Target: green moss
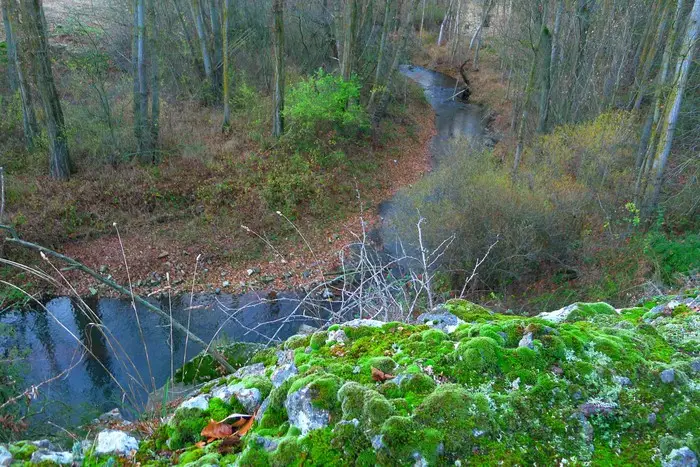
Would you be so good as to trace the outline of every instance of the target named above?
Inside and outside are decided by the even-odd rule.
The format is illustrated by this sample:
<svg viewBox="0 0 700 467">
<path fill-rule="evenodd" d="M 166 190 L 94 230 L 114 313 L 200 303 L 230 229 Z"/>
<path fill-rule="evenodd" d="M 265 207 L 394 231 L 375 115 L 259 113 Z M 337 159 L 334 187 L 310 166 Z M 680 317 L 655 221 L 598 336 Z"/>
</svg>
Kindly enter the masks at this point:
<svg viewBox="0 0 700 467">
<path fill-rule="evenodd" d="M 486 337 L 476 337 L 467 341 L 460 349 L 464 349 L 462 356 L 464 367 L 470 370 L 482 372 L 495 370 L 497 367 L 501 349 L 497 342 L 493 339 Z"/>
<path fill-rule="evenodd" d="M 308 387 L 312 395 L 312 404 L 317 407 L 332 411 L 339 407 L 337 394 L 342 382 L 338 377 L 332 374 L 324 373 L 316 373 L 298 379 L 289 387 L 288 394 L 294 393 L 304 387 Z"/>
<path fill-rule="evenodd" d="M 300 348 L 302 349 L 310 345 L 311 336 L 305 335 L 293 335 L 284 343 L 283 348 L 286 350 L 298 349 Z"/>
<path fill-rule="evenodd" d="M 430 345 L 437 345 L 450 337 L 447 334 L 437 329 L 429 329 L 422 332 L 421 337 L 422 341 Z"/>
<path fill-rule="evenodd" d="M 376 368 L 385 373 L 390 374 L 394 373 L 397 367 L 396 362 L 392 358 L 388 357 L 373 357 L 373 358 L 368 359 L 365 366 L 371 370 L 371 368 Z"/>
<path fill-rule="evenodd" d="M 365 393 L 362 415 L 360 419 L 366 431 L 373 433 L 376 432 L 385 420 L 394 414 L 394 408 L 390 402 L 382 395 L 375 391 L 370 390 Z"/>
<path fill-rule="evenodd" d="M 273 347 L 269 348 L 263 349 L 255 353 L 250 360 L 250 364 L 261 363 L 267 367 L 271 366 L 276 365 L 278 360 L 277 353 L 277 349 Z"/>
<path fill-rule="evenodd" d="M 455 315 L 459 318 L 468 323 L 475 322 L 482 320 L 488 320 L 492 318 L 492 313 L 484 307 L 465 300 L 450 300 L 445 305 L 449 312 Z"/>
<path fill-rule="evenodd" d="M 400 387 L 404 393 L 427 394 L 433 391 L 436 385 L 435 381 L 429 376 L 422 373 L 418 373 L 404 378 L 401 382 Z"/>
<path fill-rule="evenodd" d="M 206 454 L 203 449 L 191 449 L 193 450 L 186 451 L 180 455 L 179 460 L 179 464 L 185 464 L 196 461 Z"/>
<path fill-rule="evenodd" d="M 38 448 L 34 445 L 25 441 L 21 441 L 14 444 L 9 445 L 8 449 L 12 455 L 15 460 L 30 460 L 31 456 Z"/>
<path fill-rule="evenodd" d="M 269 467 L 270 465 L 269 455 L 263 448 L 253 443 L 249 443 L 248 447 L 242 452 L 236 461 L 238 465 L 249 467 Z"/>
<path fill-rule="evenodd" d="M 301 465 L 302 461 L 298 455 L 299 453 L 299 448 L 295 437 L 284 437 L 279 443 L 275 451 L 270 454 L 269 462 L 272 467 L 283 467 Z"/>
<path fill-rule="evenodd" d="M 365 395 L 368 389 L 362 385 L 352 381 L 348 381 L 339 390 L 337 394 L 338 401 L 340 402 L 344 420 L 360 419 L 364 405 Z"/>
<path fill-rule="evenodd" d="M 314 350 L 318 350 L 325 345 L 327 339 L 328 333 L 326 332 L 316 332 L 311 336 L 310 343 L 310 347 Z"/>
<path fill-rule="evenodd" d="M 201 438 L 200 434 L 202 430 L 207 424 L 209 420 L 206 413 L 198 409 L 181 409 L 176 412 L 172 420 L 168 426 L 168 445 L 170 449 L 176 450 L 198 442 Z"/>
<path fill-rule="evenodd" d="M 599 302 L 597 303 L 576 303 L 576 307 L 569 315 L 566 320 L 568 322 L 584 321 L 602 315 L 616 316 L 617 314 L 615 308 L 608 304 L 603 302 Z"/>
<path fill-rule="evenodd" d="M 243 379 L 241 382 L 245 388 L 257 388 L 261 392 L 261 396 L 263 400 L 269 395 L 273 388 L 272 382 L 267 378 L 259 376 L 253 376 Z"/>
</svg>

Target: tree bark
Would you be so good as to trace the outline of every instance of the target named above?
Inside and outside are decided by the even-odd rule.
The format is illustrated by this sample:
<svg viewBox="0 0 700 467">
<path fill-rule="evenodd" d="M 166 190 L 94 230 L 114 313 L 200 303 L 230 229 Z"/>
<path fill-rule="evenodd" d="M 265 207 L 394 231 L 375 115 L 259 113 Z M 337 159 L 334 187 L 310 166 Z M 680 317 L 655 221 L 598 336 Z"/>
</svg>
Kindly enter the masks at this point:
<svg viewBox="0 0 700 467">
<path fill-rule="evenodd" d="M 14 94 L 17 90 L 19 85 L 16 67 L 16 59 L 17 51 L 16 42 L 11 22 L 9 8 L 10 10 L 9 0 L 2 0 L 0 7 L 2 15 L 5 33 L 6 52 L 8 61 L 7 68 L 7 73 L 10 89 Z"/>
<path fill-rule="evenodd" d="M 547 124 L 549 105 L 549 101 L 551 81 L 551 68 L 552 37 L 547 27 L 543 28 L 540 43 L 540 53 L 542 58 L 540 91 L 539 114 L 539 120 L 537 130 L 538 133 L 545 133 L 547 130 Z"/>
<path fill-rule="evenodd" d="M 374 104 L 376 96 L 379 91 L 381 77 L 384 69 L 384 59 L 388 34 L 390 29 L 390 13 L 392 0 L 385 0 L 385 9 L 380 42 L 374 80 L 367 108 L 371 109 Z"/>
<path fill-rule="evenodd" d="M 344 16 L 344 41 L 342 53 L 341 68 L 341 75 L 346 82 L 351 78 L 354 58 L 355 38 L 357 32 L 357 23 L 359 0 L 346 0 Z"/>
<path fill-rule="evenodd" d="M 159 138 L 160 96 L 160 57 L 159 53 L 157 17 L 154 0 L 148 0 L 149 30 L 148 36 L 149 40 L 151 87 L 151 112 L 149 128 L 150 133 L 149 146 L 149 150 L 151 154 L 151 162 L 155 162 L 158 148 Z"/>
<path fill-rule="evenodd" d="M 212 64 L 207 42 L 207 36 L 205 28 L 204 20 L 199 2 L 199 0 L 192 0 L 190 5 L 194 19 L 202 57 L 207 85 L 206 93 L 211 93 L 211 86 L 213 85 Z"/>
<path fill-rule="evenodd" d="M 137 56 L 136 54 L 138 89 L 138 96 L 134 96 L 138 99 L 139 115 L 139 119 L 138 123 L 140 127 L 137 131 L 139 138 L 137 141 L 137 150 L 139 157 L 143 163 L 150 163 L 152 159 L 150 140 L 148 103 L 149 99 L 149 87 L 147 78 L 146 61 L 146 45 L 145 0 L 137 0 L 136 7 L 136 29 L 137 33 L 136 46 Z"/>
<path fill-rule="evenodd" d="M 27 28 L 27 36 L 32 47 L 33 57 L 33 69 L 36 79 L 36 84 L 43 103 L 49 146 L 49 173 L 52 179 L 66 180 L 70 177 L 71 167 L 71 162 L 66 138 L 64 118 L 58 93 L 52 71 L 46 27 L 41 0 L 28 0 L 24 3 L 25 7 Z"/>
<path fill-rule="evenodd" d="M 229 49 L 228 41 L 229 19 L 229 0 L 223 0 L 223 29 L 222 33 L 223 49 L 223 59 L 222 82 L 224 107 L 223 114 L 222 130 L 225 134 L 229 131 L 231 122 L 230 110 L 229 79 L 229 65 L 228 61 Z"/>
<path fill-rule="evenodd" d="M 272 133 L 274 137 L 280 137 L 284 131 L 284 120 L 285 72 L 284 19 L 284 0 L 273 0 L 273 41 L 274 63 L 274 73 L 275 83 L 273 109 L 273 124 Z"/>
<path fill-rule="evenodd" d="M 632 102 L 629 109 L 639 110 L 646 92 L 647 83 L 651 72 L 652 66 L 656 59 L 657 53 L 663 39 L 667 24 L 670 6 L 670 4 L 666 3 L 662 12 L 662 16 L 659 22 L 655 38 L 642 63 L 641 76 L 638 76 L 639 80 L 639 87 L 636 94 L 636 98 Z"/>
<path fill-rule="evenodd" d="M 449 16 L 450 11 L 452 7 L 453 3 L 454 0 L 450 0 L 450 2 L 446 11 L 443 19 L 441 23 L 438 37 L 437 44 L 439 46 L 441 46 L 443 41 L 444 35 L 444 28 Z"/>
<path fill-rule="evenodd" d="M 654 212 L 658 206 L 660 195 L 664 180 L 664 174 L 672 145 L 683 96 L 689 76 L 697 39 L 700 20 L 700 0 L 695 0 L 689 18 L 686 32 L 677 65 L 675 84 L 667 100 L 666 113 L 663 126 L 654 161 L 654 167 L 656 171 L 653 188 L 653 193 L 649 209 Z"/>
<path fill-rule="evenodd" d="M 216 93 L 216 98 L 218 99 L 221 87 L 222 76 L 223 44 L 221 26 L 221 20 L 218 7 L 218 2 L 221 0 L 209 0 L 209 6 L 212 29 L 212 38 L 214 46 L 213 69 L 213 88 Z"/>
</svg>

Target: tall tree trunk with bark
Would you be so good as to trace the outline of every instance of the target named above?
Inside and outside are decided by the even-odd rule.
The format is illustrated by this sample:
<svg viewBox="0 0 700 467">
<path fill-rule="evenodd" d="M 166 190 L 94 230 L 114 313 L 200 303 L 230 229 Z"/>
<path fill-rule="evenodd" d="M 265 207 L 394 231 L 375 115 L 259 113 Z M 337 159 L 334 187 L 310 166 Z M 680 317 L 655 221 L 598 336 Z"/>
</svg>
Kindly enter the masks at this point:
<svg viewBox="0 0 700 467">
<path fill-rule="evenodd" d="M 344 39 L 341 64 L 341 75 L 345 81 L 349 80 L 351 76 L 355 54 L 355 41 L 357 33 L 357 26 L 359 10 L 359 0 L 346 0 L 344 16 Z"/>
<path fill-rule="evenodd" d="M 223 45 L 221 25 L 221 20 L 219 10 L 219 0 L 209 0 L 209 7 L 212 29 L 213 51 L 214 51 L 213 62 L 213 68 L 212 72 L 213 76 L 213 88 L 217 99 L 220 97 L 222 79 L 222 75 Z"/>
<path fill-rule="evenodd" d="M 138 136 L 137 145 L 137 150 L 139 157 L 143 163 L 148 163 L 152 160 L 149 125 L 150 120 L 148 106 L 149 98 L 148 94 L 149 90 L 146 65 L 146 47 L 145 0 L 137 0 L 136 5 L 136 31 L 137 35 L 136 44 L 136 65 L 138 85 L 138 95 L 134 97 L 138 102 L 138 108 L 139 120 L 136 122 L 140 127 L 135 131 Z"/>
<path fill-rule="evenodd" d="M 14 74 L 16 89 L 14 90 L 19 91 L 22 108 L 23 128 L 26 149 L 31 152 L 34 148 L 34 141 L 38 133 L 38 129 L 30 86 L 27 77 L 25 62 L 22 57 L 27 57 L 31 51 L 27 49 L 26 45 L 19 41 L 16 34 L 18 22 L 18 12 L 15 5 L 12 0 L 2 0 L 3 14 L 3 19 L 5 23 L 8 57 L 8 74 L 10 74 L 10 83 L 12 87 L 12 74 Z M 12 41 L 12 45 L 8 42 Z"/>
<path fill-rule="evenodd" d="M 223 59 L 222 82 L 224 107 L 223 114 L 222 130 L 225 134 L 229 131 L 231 122 L 230 108 L 229 81 L 229 65 L 228 61 L 229 51 L 228 37 L 229 33 L 229 0 L 223 0 L 223 29 L 222 34 L 223 48 Z"/>
<path fill-rule="evenodd" d="M 273 109 L 273 124 L 272 133 L 274 137 L 280 137 L 284 131 L 284 118 L 285 76 L 284 17 L 284 0 L 273 0 L 273 29 L 274 73 L 275 83 Z"/>
<path fill-rule="evenodd" d="M 479 53 L 481 42 L 481 34 L 484 27 L 488 19 L 491 10 L 496 0 L 487 0 L 484 6 L 481 20 L 470 42 L 470 48 L 471 50 L 476 42 L 476 48 L 474 53 L 473 66 L 473 70 L 478 70 L 478 63 Z"/>
<path fill-rule="evenodd" d="M 639 83 L 638 84 L 639 87 L 636 94 L 636 98 L 632 100 L 630 107 L 637 111 L 641 107 L 642 101 L 645 96 L 647 85 L 653 64 L 656 60 L 658 50 L 663 40 L 664 35 L 667 26 L 670 7 L 670 2 L 666 2 L 662 12 L 662 17 L 659 21 L 655 38 L 651 46 L 643 60 L 641 67 L 641 72 L 638 76 Z"/>
<path fill-rule="evenodd" d="M 212 92 L 213 80 L 213 74 L 211 57 L 209 53 L 207 38 L 207 33 L 205 28 L 205 24 L 199 0 L 192 0 L 190 5 L 200 46 L 200 48 L 206 80 L 206 91 L 207 95 Z"/>
<path fill-rule="evenodd" d="M 700 0 L 694 0 L 693 8 L 688 19 L 688 24 L 677 64 L 675 84 L 667 99 L 666 113 L 653 165 L 656 171 L 653 187 L 653 193 L 650 205 L 650 211 L 655 211 L 658 205 L 664 180 L 664 175 L 673 142 L 675 131 L 685 89 L 687 85 L 694 53 L 697 46 L 698 34 L 700 22 Z"/>
<path fill-rule="evenodd" d="M 149 40 L 149 49 L 151 84 L 151 111 L 149 127 L 149 150 L 151 153 L 151 162 L 155 161 L 158 148 L 159 138 L 160 96 L 160 70 L 159 41 L 155 0 L 148 0 L 149 32 L 148 36 Z"/>
<path fill-rule="evenodd" d="M 547 123 L 549 107 L 549 102 L 551 82 L 551 63 L 552 37 L 547 27 L 543 29 L 540 41 L 540 53 L 542 61 L 542 65 L 540 71 L 540 89 L 539 118 L 537 130 L 539 134 L 547 131 Z"/>
<path fill-rule="evenodd" d="M 10 89 L 13 93 L 17 91 L 19 85 L 16 67 L 16 58 L 17 52 L 16 39 L 14 33 L 14 29 L 10 21 L 10 0 L 2 0 L 0 7 L 1 10 L 5 34 L 5 39 L 7 59 L 7 73 Z"/>
<path fill-rule="evenodd" d="M 33 69 L 38 90 L 42 100 L 45 116 L 49 146 L 49 173 L 52 178 L 66 181 L 70 176 L 71 164 L 66 135 L 64 118 L 58 93 L 53 76 L 49 51 L 48 36 L 41 0 L 28 0 L 24 2 L 25 10 L 26 33 L 33 55 Z"/>
<path fill-rule="evenodd" d="M 374 80 L 367 108 L 372 108 L 376 96 L 379 91 L 381 77 L 384 70 L 384 60 L 386 49 L 387 40 L 390 28 L 390 15 L 392 0 L 385 0 L 385 7 L 384 18 L 382 26 L 382 31 L 379 48 Z"/>
</svg>

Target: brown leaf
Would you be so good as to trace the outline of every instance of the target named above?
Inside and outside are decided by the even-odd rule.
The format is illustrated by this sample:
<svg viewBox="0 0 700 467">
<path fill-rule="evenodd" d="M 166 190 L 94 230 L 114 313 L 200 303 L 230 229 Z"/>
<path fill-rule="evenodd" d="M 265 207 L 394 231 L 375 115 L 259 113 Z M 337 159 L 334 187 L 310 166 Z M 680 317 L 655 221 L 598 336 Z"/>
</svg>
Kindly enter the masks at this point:
<svg viewBox="0 0 700 467">
<path fill-rule="evenodd" d="M 386 373 L 385 373 L 379 369 L 372 367 L 371 370 L 371 375 L 373 380 L 379 382 L 383 382 L 390 379 L 394 378 L 396 376 Z"/>
<path fill-rule="evenodd" d="M 200 449 L 205 447 L 206 443 L 205 441 L 202 441 L 195 443 L 195 447 L 200 448 Z"/>
<path fill-rule="evenodd" d="M 240 436 L 236 432 L 234 434 L 226 438 L 224 438 L 217 448 L 218 452 L 222 455 L 225 455 L 231 453 L 235 447 L 239 445 L 241 440 Z"/>
<path fill-rule="evenodd" d="M 201 436 L 208 438 L 209 441 L 219 439 L 223 439 L 233 434 L 233 429 L 231 425 L 224 423 L 218 422 L 212 419 L 211 419 L 208 425 L 203 428 L 201 432 Z"/>
<path fill-rule="evenodd" d="M 241 425 L 236 432 L 236 434 L 240 437 L 244 436 L 252 427 L 255 421 L 255 416 L 257 413 L 257 409 L 256 412 Z"/>
</svg>

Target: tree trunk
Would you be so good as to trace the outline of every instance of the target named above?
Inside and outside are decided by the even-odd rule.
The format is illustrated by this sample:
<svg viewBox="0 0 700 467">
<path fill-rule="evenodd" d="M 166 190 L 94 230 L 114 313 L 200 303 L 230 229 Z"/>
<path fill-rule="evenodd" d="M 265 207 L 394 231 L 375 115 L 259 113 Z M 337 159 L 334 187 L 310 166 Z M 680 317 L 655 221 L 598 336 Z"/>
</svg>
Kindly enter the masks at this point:
<svg viewBox="0 0 700 467">
<path fill-rule="evenodd" d="M 273 109 L 273 124 L 272 133 L 274 137 L 280 137 L 284 131 L 284 118 L 283 114 L 284 110 L 285 78 L 284 17 L 284 0 L 273 0 L 273 41 L 274 63 L 274 71 L 275 83 Z"/>
<path fill-rule="evenodd" d="M 357 31 L 357 26 L 358 6 L 359 0 L 346 0 L 344 16 L 344 41 L 342 53 L 341 68 L 341 75 L 345 81 L 349 80 L 351 76 L 353 65 L 355 42 L 355 38 Z"/>
<path fill-rule="evenodd" d="M 137 52 L 136 60 L 137 64 L 138 94 L 137 99 L 138 99 L 139 113 L 140 118 L 139 122 L 140 128 L 136 131 L 140 137 L 137 142 L 137 150 L 139 157 L 143 163 L 148 163 L 152 162 L 151 146 L 150 141 L 148 101 L 149 101 L 149 89 L 146 66 L 146 47 L 145 0 L 137 0 L 136 8 Z"/>
<path fill-rule="evenodd" d="M 378 54 L 377 63 L 374 80 L 367 108 L 371 109 L 374 104 L 375 98 L 378 92 L 380 92 L 380 82 L 384 67 L 383 66 L 387 40 L 390 28 L 390 13 L 392 0 L 385 0 L 385 10 L 379 49 Z"/>
<path fill-rule="evenodd" d="M 484 7 L 481 21 L 474 34 L 470 42 L 470 50 L 476 41 L 476 49 L 474 53 L 473 68 L 474 70 L 478 71 L 478 63 L 479 53 L 481 42 L 481 33 L 490 13 L 491 10 L 495 2 L 494 0 L 488 0 L 488 3 L 484 3 Z"/>
<path fill-rule="evenodd" d="M 437 43 L 438 46 L 441 46 L 443 41 L 444 35 L 444 28 L 446 23 L 448 19 L 449 14 L 452 7 L 453 3 L 454 0 L 450 0 L 450 2 L 446 11 L 440 27 Z"/>
<path fill-rule="evenodd" d="M 221 20 L 218 7 L 218 2 L 221 0 L 209 0 L 209 6 L 212 29 L 213 49 L 214 53 L 213 62 L 213 90 L 215 91 L 217 100 L 220 95 L 221 84 L 222 80 L 222 66 L 223 52 L 222 48 L 223 44 L 221 26 Z"/>
<path fill-rule="evenodd" d="M 547 27 L 543 28 L 539 49 L 542 60 L 541 74 L 539 112 L 539 120 L 537 129 L 538 133 L 545 133 L 547 130 L 547 125 L 551 79 L 551 69 L 552 37 Z"/>
<path fill-rule="evenodd" d="M 419 0 L 410 0 L 406 21 L 402 23 L 398 36 L 400 41 L 395 51 L 394 56 L 385 81 L 380 98 L 375 108 L 370 111 L 372 124 L 375 128 L 386 111 L 391 96 L 389 90 L 391 86 L 392 80 L 399 63 L 400 58 L 404 51 L 408 40 L 409 28 L 412 23 L 413 14 Z"/>
<path fill-rule="evenodd" d="M 426 0 L 423 0 L 422 5 L 422 10 L 420 26 L 419 32 L 419 36 L 422 40 L 423 34 L 424 22 L 425 14 Z"/>
<path fill-rule="evenodd" d="M 187 21 L 186 21 L 178 0 L 172 0 L 175 7 L 179 22 L 182 28 L 189 51 L 195 66 L 203 78 L 205 76 L 204 71 L 202 68 L 202 62 L 199 58 L 195 48 L 189 26 Z"/>
<path fill-rule="evenodd" d="M 8 73 L 15 75 L 17 90 L 19 91 L 22 108 L 23 128 L 26 149 L 31 152 L 34 148 L 34 141 L 38 132 L 38 128 L 34 108 L 33 100 L 30 87 L 25 69 L 25 62 L 20 58 L 28 56 L 31 52 L 27 47 L 22 45 L 17 39 L 15 32 L 15 27 L 18 23 L 18 13 L 11 0 L 2 0 L 3 14 L 3 19 L 8 18 L 5 23 L 7 42 L 12 38 L 13 45 L 8 44 Z"/>
<path fill-rule="evenodd" d="M 199 0 L 192 0 L 191 4 L 191 8 L 194 19 L 199 42 L 204 67 L 205 75 L 207 82 L 206 90 L 207 94 L 211 92 L 211 86 L 213 85 L 212 64 L 207 42 L 207 36 L 205 28 L 204 20 L 199 2 Z"/>
<path fill-rule="evenodd" d="M 2 11 L 2 15 L 5 33 L 5 40 L 7 57 L 8 61 L 7 68 L 7 73 L 10 90 L 14 93 L 19 89 L 18 76 L 16 68 L 16 57 L 17 53 L 16 42 L 14 35 L 13 28 L 10 21 L 10 10 L 9 0 L 2 0 L 0 7 Z"/>
<path fill-rule="evenodd" d="M 222 130 L 225 134 L 230 130 L 230 106 L 229 83 L 229 65 L 228 61 L 229 51 L 228 39 L 229 21 L 229 0 L 223 0 L 223 29 L 222 34 L 223 48 L 223 62 L 222 81 L 224 106 L 223 115 Z"/>
<path fill-rule="evenodd" d="M 663 39 L 667 24 L 670 6 L 667 2 L 662 12 L 662 16 L 659 22 L 655 38 L 651 46 L 643 60 L 642 65 L 641 76 L 638 76 L 639 80 L 637 93 L 630 106 L 630 109 L 639 110 L 646 92 L 647 83 L 652 66 L 656 59 L 657 53 Z"/>
<path fill-rule="evenodd" d="M 33 66 L 37 87 L 42 100 L 45 116 L 49 146 L 49 173 L 52 179 L 67 180 L 70 176 L 71 164 L 65 131 L 65 124 L 58 92 L 56 88 L 52 71 L 46 27 L 41 0 L 29 0 L 24 2 L 26 14 L 27 34 L 34 57 Z"/>
<path fill-rule="evenodd" d="M 654 162 L 654 167 L 656 171 L 650 208 L 652 212 L 657 209 L 664 180 L 664 174 L 672 145 L 677 122 L 680 111 L 684 91 L 688 81 L 690 70 L 697 39 L 700 20 L 700 0 L 694 0 L 694 4 L 688 21 L 688 25 L 678 61 L 675 84 L 667 100 L 666 114 Z"/>
<path fill-rule="evenodd" d="M 158 149 L 159 135 L 160 97 L 160 73 L 158 33 L 157 17 L 155 7 L 155 0 L 148 0 L 149 28 L 149 37 L 151 85 L 151 112 L 149 128 L 150 133 L 149 146 L 149 150 L 151 154 L 151 162 L 155 162 L 156 158 L 156 153 Z"/>
</svg>

